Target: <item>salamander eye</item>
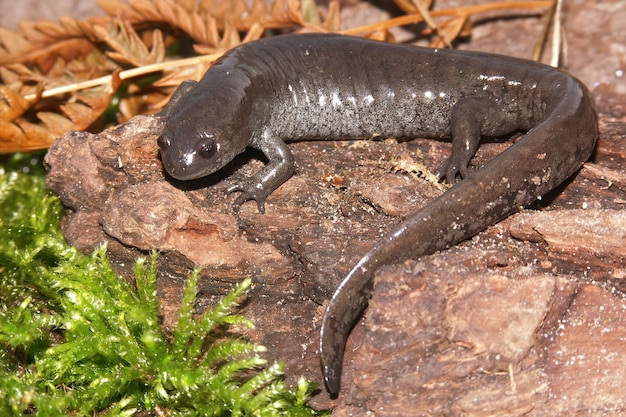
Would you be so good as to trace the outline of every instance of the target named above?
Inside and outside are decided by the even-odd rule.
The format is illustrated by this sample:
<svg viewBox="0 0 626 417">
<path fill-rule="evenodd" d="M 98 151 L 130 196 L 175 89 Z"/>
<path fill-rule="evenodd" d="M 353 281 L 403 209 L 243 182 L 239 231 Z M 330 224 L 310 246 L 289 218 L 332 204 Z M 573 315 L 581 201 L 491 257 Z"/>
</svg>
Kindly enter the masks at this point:
<svg viewBox="0 0 626 417">
<path fill-rule="evenodd" d="M 213 157 L 217 152 L 219 147 L 215 142 L 211 141 L 207 141 L 207 142 L 202 143 L 199 150 L 199 155 L 207 159 L 209 159 Z"/>
<path fill-rule="evenodd" d="M 158 145 L 160 149 L 162 149 L 169 148 L 171 145 L 171 140 L 163 135 L 162 135 L 158 137 L 157 142 Z"/>
</svg>

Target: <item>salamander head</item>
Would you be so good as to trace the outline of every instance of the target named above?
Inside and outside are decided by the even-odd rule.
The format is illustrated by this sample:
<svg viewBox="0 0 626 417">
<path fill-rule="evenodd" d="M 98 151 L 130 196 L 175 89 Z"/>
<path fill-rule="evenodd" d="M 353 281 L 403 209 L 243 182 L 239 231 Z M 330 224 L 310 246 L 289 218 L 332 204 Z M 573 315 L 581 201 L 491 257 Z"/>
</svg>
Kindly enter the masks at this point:
<svg viewBox="0 0 626 417">
<path fill-rule="evenodd" d="M 224 136 L 218 129 L 196 128 L 197 124 L 187 119 L 179 120 L 179 123 L 174 123 L 170 118 L 157 142 L 160 149 L 161 159 L 165 170 L 174 178 L 180 180 L 190 180 L 197 179 L 216 172 L 231 161 L 237 155 L 244 149 L 235 149 L 231 146 L 225 146 Z"/>
</svg>

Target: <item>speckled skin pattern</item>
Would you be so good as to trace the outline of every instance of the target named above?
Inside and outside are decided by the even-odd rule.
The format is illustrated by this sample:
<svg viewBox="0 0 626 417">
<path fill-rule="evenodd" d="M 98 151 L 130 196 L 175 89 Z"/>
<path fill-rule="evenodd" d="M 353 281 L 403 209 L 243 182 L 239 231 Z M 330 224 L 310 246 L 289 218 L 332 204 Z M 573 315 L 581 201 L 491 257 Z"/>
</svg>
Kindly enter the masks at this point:
<svg viewBox="0 0 626 417">
<path fill-rule="evenodd" d="M 339 35 L 310 34 L 277 36 L 243 45 L 222 56 L 198 83 L 189 81 L 182 84 L 159 115 L 166 118 L 165 128 L 158 140 L 164 167 L 171 176 L 181 180 L 196 179 L 219 170 L 249 146 L 265 153 L 269 163 L 257 174 L 228 189 L 240 193 L 233 208 L 253 198 L 263 212 L 265 198 L 293 174 L 294 160 L 284 141 L 301 140 L 364 139 L 375 137 L 452 137 L 452 156 L 439 167 L 438 174 L 456 185 L 404 221 L 365 254 L 340 285 L 330 301 L 321 327 L 321 362 L 327 388 L 331 394 L 338 394 L 346 339 L 355 322 L 366 307 L 372 291 L 374 271 L 383 264 L 433 253 L 462 241 L 540 197 L 575 173 L 591 155 L 597 138 L 597 117 L 587 89 L 576 79 L 556 69 L 529 61 L 482 53 L 427 49 L 406 45 L 390 44 Z M 467 169 L 482 136 L 500 136 L 518 131 L 526 132 L 514 145 L 474 173 Z"/>
</svg>

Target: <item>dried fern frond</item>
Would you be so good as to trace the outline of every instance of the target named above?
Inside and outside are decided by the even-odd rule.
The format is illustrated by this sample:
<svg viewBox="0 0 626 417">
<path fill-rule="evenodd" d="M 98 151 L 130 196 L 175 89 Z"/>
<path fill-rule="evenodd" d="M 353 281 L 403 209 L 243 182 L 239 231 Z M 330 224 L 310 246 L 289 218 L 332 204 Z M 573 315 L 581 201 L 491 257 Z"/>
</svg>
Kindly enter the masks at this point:
<svg viewBox="0 0 626 417">
<path fill-rule="evenodd" d="M 85 130 L 96 120 L 100 117 L 109 105 L 113 96 L 120 84 L 119 77 L 113 76 L 111 84 L 79 92 L 72 95 L 62 104 L 47 111 L 46 106 L 53 104 L 41 99 L 41 88 L 33 101 L 28 101 L 21 95 L 4 86 L 0 86 L 0 153 L 8 153 L 29 151 L 46 148 L 58 137 L 71 130 Z M 34 117 L 28 113 L 34 113 Z"/>
<path fill-rule="evenodd" d="M 0 65 L 19 63 L 26 65 L 36 64 L 43 72 L 47 72 L 51 66 L 58 58 L 62 58 L 65 62 L 69 62 L 77 58 L 85 56 L 93 50 L 98 39 L 93 35 L 93 26 L 95 21 L 81 21 L 68 17 L 64 17 L 57 23 L 44 21 L 34 22 L 20 22 L 18 31 L 9 31 L 0 27 Z"/>
<path fill-rule="evenodd" d="M 163 62 L 165 58 L 165 48 L 162 34 L 157 28 L 152 32 L 151 49 L 146 45 L 133 28 L 129 22 L 125 22 L 118 19 L 115 19 L 110 22 L 107 29 L 101 26 L 94 26 L 94 33 L 112 49 L 112 51 L 107 51 L 106 55 L 110 58 L 118 62 L 131 64 L 136 67 Z"/>
<path fill-rule="evenodd" d="M 248 31 L 254 24 L 258 24 L 267 29 L 281 28 L 300 25 L 304 22 L 301 13 L 300 0 L 275 0 L 269 8 L 264 0 L 252 0 L 250 7 L 245 0 L 203 0 L 191 2 L 182 2 L 171 0 L 132 0 L 128 3 L 118 0 L 99 0 L 98 5 L 111 16 L 119 16 L 124 20 L 134 24 L 141 22 L 164 22 L 181 29 L 201 43 L 216 46 L 217 44 L 208 30 L 214 25 L 215 29 L 220 32 L 224 31 L 227 24 L 231 24 L 237 31 L 244 32 Z"/>
</svg>

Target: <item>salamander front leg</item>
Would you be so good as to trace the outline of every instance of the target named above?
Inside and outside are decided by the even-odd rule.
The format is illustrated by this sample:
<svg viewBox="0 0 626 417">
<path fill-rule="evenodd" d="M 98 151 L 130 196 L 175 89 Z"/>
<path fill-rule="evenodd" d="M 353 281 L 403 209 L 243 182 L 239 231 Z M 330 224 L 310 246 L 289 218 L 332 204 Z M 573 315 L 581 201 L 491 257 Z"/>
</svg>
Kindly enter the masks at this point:
<svg viewBox="0 0 626 417">
<path fill-rule="evenodd" d="M 288 179 L 290 178 L 295 170 L 295 165 L 293 155 L 287 146 L 282 140 L 274 138 L 267 133 L 264 138 L 257 142 L 253 142 L 252 147 L 261 150 L 268 159 L 268 162 L 265 167 L 253 176 L 243 180 L 227 189 L 226 193 L 241 192 L 233 204 L 233 208 L 236 212 L 244 202 L 250 200 L 256 200 L 259 212 L 264 213 L 265 211 L 264 204 L 267 197 L 277 188 Z"/>
</svg>

